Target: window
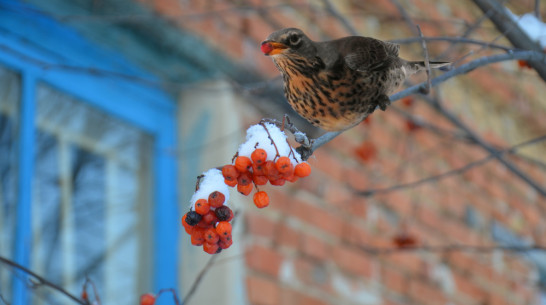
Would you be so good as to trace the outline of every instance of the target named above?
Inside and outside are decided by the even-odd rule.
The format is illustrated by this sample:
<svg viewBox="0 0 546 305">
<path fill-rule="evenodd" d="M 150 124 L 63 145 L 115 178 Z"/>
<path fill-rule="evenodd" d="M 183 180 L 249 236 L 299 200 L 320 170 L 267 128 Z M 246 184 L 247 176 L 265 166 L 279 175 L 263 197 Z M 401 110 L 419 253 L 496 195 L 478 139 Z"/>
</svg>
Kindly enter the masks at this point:
<svg viewBox="0 0 546 305">
<path fill-rule="evenodd" d="M 0 68 L 0 255 L 6 257 L 10 257 L 13 250 L 11 237 L 15 235 L 15 217 L 17 197 L 17 155 L 18 121 L 19 113 L 18 113 L 20 85 L 20 81 L 16 74 L 6 69 Z M 0 287 L 11 287 L 11 275 L 9 271 L 0 267 Z M 11 298 L 11 294 L 9 290 L 5 291 L 2 289 L 2 293 L 5 298 Z"/>
<path fill-rule="evenodd" d="M 120 55 L 102 51 L 62 25 L 44 17 L 13 10 L 0 10 L 0 187 L 0 255 L 21 264 L 77 296 L 86 277 L 94 281 L 104 304 L 135 304 L 141 293 L 176 286 L 177 250 L 179 215 L 176 202 L 175 136 L 174 102 L 160 90 L 135 81 L 131 78 L 119 78 L 120 74 L 149 78 L 150 76 L 116 57 Z M 0 293 L 11 304 L 70 304 L 67 298 L 44 286 L 29 287 L 27 274 L 0 265 Z M 97 75 L 96 70 L 116 72 L 111 75 Z"/>
<path fill-rule="evenodd" d="M 34 170 L 32 190 L 32 243 L 31 265 L 34 272 L 48 275 L 48 279 L 76 292 L 87 276 L 95 282 L 102 300 L 126 304 L 135 303 L 138 292 L 150 289 L 149 284 L 138 279 L 151 278 L 148 260 L 151 256 L 148 250 L 150 242 L 147 232 L 151 231 L 149 217 L 151 208 L 150 167 L 152 142 L 150 136 L 137 129 L 46 85 L 39 85 L 37 92 L 36 125 Z M 41 289 L 43 293 L 33 293 L 33 304 L 39 304 L 42 299 L 54 299 L 58 294 L 48 289 Z"/>
</svg>

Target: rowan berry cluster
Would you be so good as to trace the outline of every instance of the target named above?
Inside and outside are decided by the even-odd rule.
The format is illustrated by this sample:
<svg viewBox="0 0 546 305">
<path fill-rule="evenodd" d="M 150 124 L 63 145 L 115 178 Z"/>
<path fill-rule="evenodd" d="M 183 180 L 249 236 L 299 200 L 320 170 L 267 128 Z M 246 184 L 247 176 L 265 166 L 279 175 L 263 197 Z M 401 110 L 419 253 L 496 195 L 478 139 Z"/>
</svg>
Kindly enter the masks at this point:
<svg viewBox="0 0 546 305">
<path fill-rule="evenodd" d="M 264 149 L 258 148 L 252 152 L 251 157 L 241 156 L 236 157 L 234 164 L 225 165 L 222 169 L 222 173 L 225 179 L 225 183 L 232 187 L 237 187 L 237 191 L 246 196 L 250 194 L 255 186 L 257 187 L 269 183 L 276 186 L 280 186 L 284 185 L 286 181 L 295 182 L 300 178 L 308 176 L 312 170 L 307 162 L 300 162 L 294 166 L 288 156 L 282 156 L 272 160 L 267 160 L 267 154 Z M 269 205 L 269 197 L 265 191 L 259 191 L 254 194 L 253 201 L 258 208 L 263 208 Z"/>
<path fill-rule="evenodd" d="M 219 169 L 211 169 L 202 176 L 199 184 L 199 188 L 194 194 L 192 198 L 192 204 L 189 211 L 182 218 L 182 224 L 186 231 L 191 237 L 191 244 L 197 246 L 202 246 L 204 251 L 210 254 L 214 254 L 228 248 L 232 245 L 231 224 L 234 214 L 230 207 L 225 205 L 229 191 L 223 182 L 223 178 Z"/>
<path fill-rule="evenodd" d="M 182 223 L 187 233 L 191 235 L 191 244 L 198 246 L 203 246 L 203 250 L 210 254 L 218 253 L 232 245 L 231 222 L 234 216 L 231 209 L 226 205 L 229 192 L 228 186 L 237 188 L 238 193 L 248 196 L 254 189 L 258 190 L 253 197 L 254 204 L 259 208 L 263 208 L 269 205 L 269 195 L 258 187 L 269 184 L 282 187 L 286 181 L 293 182 L 310 174 L 311 168 L 307 162 L 302 161 L 301 156 L 288 144 L 285 133 L 273 124 L 262 123 L 250 127 L 247 131 L 247 137 L 245 143 L 241 144 L 231 164 L 224 165 L 220 170 L 212 169 L 202 175 L 198 185 L 198 189 L 191 199 L 190 211 L 182 217 Z"/>
</svg>

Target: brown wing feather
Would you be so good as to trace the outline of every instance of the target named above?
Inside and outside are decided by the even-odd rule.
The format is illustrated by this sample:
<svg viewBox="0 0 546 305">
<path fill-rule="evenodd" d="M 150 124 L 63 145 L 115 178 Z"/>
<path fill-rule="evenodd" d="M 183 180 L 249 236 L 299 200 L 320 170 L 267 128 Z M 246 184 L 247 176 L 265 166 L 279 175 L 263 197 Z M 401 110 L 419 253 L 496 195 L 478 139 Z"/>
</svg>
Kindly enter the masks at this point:
<svg viewBox="0 0 546 305">
<path fill-rule="evenodd" d="M 338 49 L 346 64 L 351 69 L 364 72 L 367 71 L 374 71 L 388 68 L 398 57 L 399 46 L 396 44 L 385 42 L 369 37 L 360 37 L 354 36 L 340 39 L 336 41 Z"/>
</svg>

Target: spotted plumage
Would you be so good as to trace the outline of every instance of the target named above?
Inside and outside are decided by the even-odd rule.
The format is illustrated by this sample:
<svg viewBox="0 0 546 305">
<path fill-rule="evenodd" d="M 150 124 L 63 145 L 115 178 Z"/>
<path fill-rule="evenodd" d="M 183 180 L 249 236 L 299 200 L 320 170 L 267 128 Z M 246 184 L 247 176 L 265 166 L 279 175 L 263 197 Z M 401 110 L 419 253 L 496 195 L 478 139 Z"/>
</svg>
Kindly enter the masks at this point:
<svg viewBox="0 0 546 305">
<path fill-rule="evenodd" d="M 409 75 L 424 69 L 424 62 L 408 62 L 398 56 L 399 45 L 367 37 L 352 36 L 325 42 L 313 42 L 300 29 L 286 28 L 273 33 L 262 44 L 262 51 L 273 58 L 275 64 L 283 76 L 285 96 L 294 110 L 312 124 L 328 131 L 338 131 L 347 129 L 361 122 L 378 107 L 383 110 L 390 104 L 389 95 L 398 88 Z M 431 67 L 438 68 L 449 64 L 447 63 L 431 63 Z"/>
</svg>

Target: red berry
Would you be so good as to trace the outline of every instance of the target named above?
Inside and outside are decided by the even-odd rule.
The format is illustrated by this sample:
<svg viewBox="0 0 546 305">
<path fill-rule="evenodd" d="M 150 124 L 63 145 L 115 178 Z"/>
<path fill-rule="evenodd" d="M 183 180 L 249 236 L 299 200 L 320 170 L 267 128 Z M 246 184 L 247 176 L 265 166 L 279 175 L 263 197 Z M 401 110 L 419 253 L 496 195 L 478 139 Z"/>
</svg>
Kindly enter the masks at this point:
<svg viewBox="0 0 546 305">
<path fill-rule="evenodd" d="M 214 244 L 218 242 L 219 238 L 219 236 L 215 229 L 216 228 L 210 228 L 205 231 L 204 236 L 205 242 L 208 243 Z"/>
<path fill-rule="evenodd" d="M 195 226 L 196 225 L 201 221 L 202 217 L 201 215 L 194 211 L 190 211 L 186 214 L 186 218 L 184 219 L 187 224 L 191 226 Z"/>
<path fill-rule="evenodd" d="M 198 214 L 203 215 L 204 215 L 209 212 L 210 208 L 210 206 L 207 200 L 205 199 L 198 199 L 195 203 L 195 210 Z"/>
<path fill-rule="evenodd" d="M 202 245 L 205 241 L 204 236 L 204 230 L 199 228 L 194 228 L 193 232 L 191 234 L 191 241 L 192 245 L 198 246 Z"/>
<path fill-rule="evenodd" d="M 225 195 L 222 193 L 218 191 L 215 191 L 211 193 L 208 198 L 209 205 L 213 208 L 217 208 L 222 207 L 225 201 Z"/>
<path fill-rule="evenodd" d="M 268 194 L 264 191 L 260 191 L 254 194 L 253 200 L 256 206 L 256 207 L 261 208 L 267 207 L 269 204 L 269 199 Z"/>
<path fill-rule="evenodd" d="M 294 175 L 301 178 L 309 176 L 311 172 L 311 169 L 310 165 L 306 162 L 301 162 L 296 165 L 294 171 Z"/>
<path fill-rule="evenodd" d="M 278 180 L 280 177 L 281 179 L 281 175 L 276 167 L 275 163 L 272 161 L 267 161 L 265 167 L 268 179 L 271 181 L 272 180 Z"/>
<path fill-rule="evenodd" d="M 83 291 L 82 289 L 81 295 L 81 299 L 85 301 L 88 301 L 88 294 L 86 290 L 85 291 L 85 287 Z"/>
<path fill-rule="evenodd" d="M 216 227 L 216 231 L 222 239 L 229 238 L 227 237 L 231 236 L 232 227 L 230 223 L 226 221 L 220 221 Z"/>
<path fill-rule="evenodd" d="M 297 181 L 299 179 L 298 175 L 297 177 L 294 170 L 291 175 L 284 178 L 287 181 L 292 182 L 292 183 Z"/>
<path fill-rule="evenodd" d="M 376 147 L 375 146 L 372 142 L 364 141 L 355 151 L 355 152 L 361 161 L 365 163 L 370 161 L 376 157 L 377 151 Z"/>
<path fill-rule="evenodd" d="M 285 184 L 286 180 L 282 178 L 281 178 L 274 180 L 270 180 L 271 185 L 278 186 L 283 186 Z"/>
<path fill-rule="evenodd" d="M 532 68 L 527 61 L 523 60 L 518 60 L 518 66 L 521 68 L 527 68 L 531 69 Z"/>
<path fill-rule="evenodd" d="M 228 180 L 226 179 L 225 178 L 224 183 L 227 185 L 231 187 L 235 187 L 237 184 L 237 179 L 232 180 Z"/>
<path fill-rule="evenodd" d="M 232 181 L 236 180 L 239 174 L 239 173 L 235 167 L 236 166 L 232 165 L 227 164 L 229 165 L 224 165 L 222 168 L 222 175 L 223 175 L 225 180 Z"/>
<path fill-rule="evenodd" d="M 249 157 L 243 156 L 238 156 L 235 161 L 235 167 L 240 173 L 248 171 L 251 168 L 252 162 Z"/>
<path fill-rule="evenodd" d="M 156 297 L 155 295 L 150 293 L 146 293 L 146 294 L 141 295 L 140 301 L 140 305 L 154 305 L 155 303 Z"/>
<path fill-rule="evenodd" d="M 253 180 L 254 184 L 259 185 L 265 185 L 270 180 L 264 175 L 253 175 Z"/>
<path fill-rule="evenodd" d="M 191 233 L 193 230 L 193 226 L 189 225 L 186 220 L 187 218 L 187 214 L 186 214 L 182 217 L 181 222 L 182 224 L 185 229 L 186 233 L 191 234 Z"/>
<path fill-rule="evenodd" d="M 252 168 L 253 176 L 260 175 L 266 175 L 266 173 L 265 162 L 262 164 L 258 164 L 254 163 L 252 164 Z"/>
<path fill-rule="evenodd" d="M 255 165 L 256 164 L 260 165 L 264 163 L 266 163 L 265 162 L 267 158 L 267 153 L 264 149 L 258 148 L 254 150 L 251 155 L 251 159 Z"/>
<path fill-rule="evenodd" d="M 284 176 L 290 176 L 293 171 L 293 166 L 289 157 L 283 156 L 278 158 L 275 164 L 276 167 L 279 172 L 280 173 Z"/>
<path fill-rule="evenodd" d="M 218 219 L 214 211 L 210 210 L 209 211 L 207 214 L 203 215 L 202 219 L 198 224 L 199 227 L 206 229 L 211 227 L 214 226 L 215 223 L 218 222 Z"/>
<path fill-rule="evenodd" d="M 420 129 L 422 127 L 415 122 L 416 121 L 411 120 L 407 119 L 409 120 L 406 120 L 406 130 L 409 132 L 415 131 Z"/>
<path fill-rule="evenodd" d="M 414 103 L 414 99 L 411 97 L 406 97 L 402 99 L 402 104 L 407 107 L 411 107 Z"/>
<path fill-rule="evenodd" d="M 203 245 L 203 249 L 206 253 L 211 254 L 216 254 L 220 248 L 218 244 L 216 243 L 204 243 Z"/>
<path fill-rule="evenodd" d="M 230 247 L 232 245 L 233 241 L 232 239 L 221 239 L 218 244 L 221 249 L 226 249 Z"/>
<path fill-rule="evenodd" d="M 252 173 L 248 172 L 243 172 L 245 173 L 241 173 L 237 179 L 238 185 L 245 186 L 252 183 Z"/>
<path fill-rule="evenodd" d="M 215 212 L 216 215 L 219 221 L 230 221 L 233 219 L 234 215 L 232 211 L 229 207 L 225 206 L 223 206 L 221 207 L 216 209 Z"/>
<path fill-rule="evenodd" d="M 251 183 L 250 183 L 246 185 L 237 185 L 237 191 L 246 196 L 250 194 L 253 188 L 253 184 Z"/>
</svg>

